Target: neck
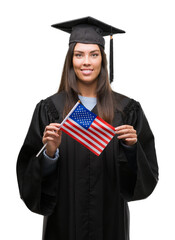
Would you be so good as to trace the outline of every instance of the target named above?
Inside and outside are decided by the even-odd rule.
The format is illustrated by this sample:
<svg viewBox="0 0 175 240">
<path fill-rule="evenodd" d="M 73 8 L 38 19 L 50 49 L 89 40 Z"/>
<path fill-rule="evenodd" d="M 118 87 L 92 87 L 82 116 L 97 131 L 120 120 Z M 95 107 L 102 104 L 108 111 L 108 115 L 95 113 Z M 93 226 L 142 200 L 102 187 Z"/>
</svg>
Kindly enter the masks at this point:
<svg viewBox="0 0 175 240">
<path fill-rule="evenodd" d="M 78 84 L 78 88 L 81 95 L 85 97 L 96 97 L 96 90 L 97 86 L 96 82 L 93 84 L 84 84 L 79 82 Z"/>
</svg>

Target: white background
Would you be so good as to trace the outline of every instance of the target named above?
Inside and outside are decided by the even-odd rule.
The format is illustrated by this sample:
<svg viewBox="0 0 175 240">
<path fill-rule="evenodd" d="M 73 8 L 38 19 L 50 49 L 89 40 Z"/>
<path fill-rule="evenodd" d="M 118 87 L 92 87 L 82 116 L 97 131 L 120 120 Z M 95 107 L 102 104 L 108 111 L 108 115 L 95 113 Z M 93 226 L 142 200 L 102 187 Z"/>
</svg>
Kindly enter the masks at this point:
<svg viewBox="0 0 175 240">
<path fill-rule="evenodd" d="M 155 136 L 157 153 L 160 170 L 160 181 L 154 193 L 147 199 L 130 203 L 131 221 L 131 240 L 174 239 L 175 193 L 175 181 L 174 170 L 175 166 L 174 145 L 174 138 L 175 134 L 174 127 L 174 91 L 175 69 L 174 65 L 175 57 L 174 7 L 173 0 L 143 0 L 97 1 L 80 1 L 32 0 L 28 1 L 22 0 L 7 0 L 0 4 L 0 79 L 1 83 L 0 94 L 0 147 L 1 151 L 0 176 L 0 229 L 0 239 L 36 240 L 41 239 L 42 227 L 42 216 L 30 212 L 19 198 L 16 176 L 16 160 L 27 131 L 36 103 L 41 100 L 56 92 L 58 88 L 64 60 L 68 45 L 68 35 L 50 27 L 51 24 L 90 15 L 100 20 L 125 30 L 127 34 L 114 36 L 115 66 L 115 81 L 112 86 L 114 90 L 133 98 L 141 103 Z M 107 55 L 109 38 L 106 38 L 106 49 Z"/>
</svg>

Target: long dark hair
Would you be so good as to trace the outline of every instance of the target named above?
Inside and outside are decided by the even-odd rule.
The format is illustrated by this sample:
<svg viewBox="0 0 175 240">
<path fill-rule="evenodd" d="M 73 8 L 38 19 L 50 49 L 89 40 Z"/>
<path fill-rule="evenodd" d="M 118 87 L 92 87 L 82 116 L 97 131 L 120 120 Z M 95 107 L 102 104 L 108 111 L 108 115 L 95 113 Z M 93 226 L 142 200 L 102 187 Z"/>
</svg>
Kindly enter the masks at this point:
<svg viewBox="0 0 175 240">
<path fill-rule="evenodd" d="M 96 89 L 97 99 L 97 107 L 98 115 L 102 118 L 109 123 L 113 123 L 112 122 L 114 115 L 114 104 L 112 90 L 109 81 L 107 68 L 107 64 L 106 55 L 103 48 L 99 45 L 102 57 L 102 62 L 101 71 L 98 77 L 97 90 Z M 58 92 L 64 91 L 66 94 L 66 101 L 64 111 L 64 116 L 67 114 L 78 100 L 78 94 L 81 94 L 80 93 L 77 86 L 77 80 L 73 67 L 72 59 L 73 59 L 74 48 L 76 44 L 77 43 L 72 43 L 69 47 L 66 57 L 64 65 L 63 70 L 60 86 Z"/>
</svg>

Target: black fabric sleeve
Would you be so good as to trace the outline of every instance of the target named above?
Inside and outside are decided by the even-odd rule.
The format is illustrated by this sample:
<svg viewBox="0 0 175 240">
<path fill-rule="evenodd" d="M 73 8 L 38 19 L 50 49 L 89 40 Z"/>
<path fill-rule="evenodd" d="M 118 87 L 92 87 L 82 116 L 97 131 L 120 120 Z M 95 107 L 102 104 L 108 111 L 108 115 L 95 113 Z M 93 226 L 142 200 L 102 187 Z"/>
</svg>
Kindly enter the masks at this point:
<svg viewBox="0 0 175 240">
<path fill-rule="evenodd" d="M 44 177 L 42 173 L 43 171 L 43 159 L 44 157 L 42 153 L 38 158 L 36 155 L 43 145 L 42 140 L 43 132 L 46 125 L 53 121 L 47 111 L 44 101 L 40 101 L 42 102 L 38 103 L 35 109 L 29 129 L 23 145 L 20 151 L 17 162 L 17 176 L 20 194 L 21 197 L 29 209 L 34 212 L 39 214 L 46 215 L 50 215 L 52 212 L 56 203 L 56 196 L 58 181 L 58 166 L 56 167 L 54 172 L 51 175 Z"/>
<path fill-rule="evenodd" d="M 125 120 L 124 124 L 132 125 L 136 129 L 137 133 L 138 140 L 135 148 L 133 152 L 125 149 L 123 152 L 126 157 L 127 161 L 121 161 L 120 166 L 120 177 L 122 194 L 127 201 L 139 200 L 147 197 L 151 194 L 155 187 L 157 183 L 158 179 L 158 167 L 155 148 L 154 137 L 148 122 L 144 113 L 139 103 L 133 100 L 131 100 L 129 104 L 125 109 Z M 134 169 L 131 168 L 134 167 Z"/>
<path fill-rule="evenodd" d="M 137 143 L 132 146 L 127 146 L 126 143 L 125 145 L 121 139 L 120 144 L 122 147 L 127 159 L 128 163 L 129 166 L 134 173 L 137 173 L 137 158 L 136 160 L 137 152 Z"/>
</svg>

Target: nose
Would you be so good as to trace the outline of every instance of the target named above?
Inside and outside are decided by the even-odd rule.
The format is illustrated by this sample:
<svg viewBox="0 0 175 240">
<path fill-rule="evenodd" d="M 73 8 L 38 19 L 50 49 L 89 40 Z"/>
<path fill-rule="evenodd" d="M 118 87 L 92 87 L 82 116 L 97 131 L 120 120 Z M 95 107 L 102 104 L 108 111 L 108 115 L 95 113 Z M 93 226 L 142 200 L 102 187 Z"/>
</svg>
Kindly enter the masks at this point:
<svg viewBox="0 0 175 240">
<path fill-rule="evenodd" d="M 86 66 L 91 64 L 90 61 L 89 55 L 85 55 L 84 58 L 84 63 L 82 64 L 86 65 Z"/>
</svg>

